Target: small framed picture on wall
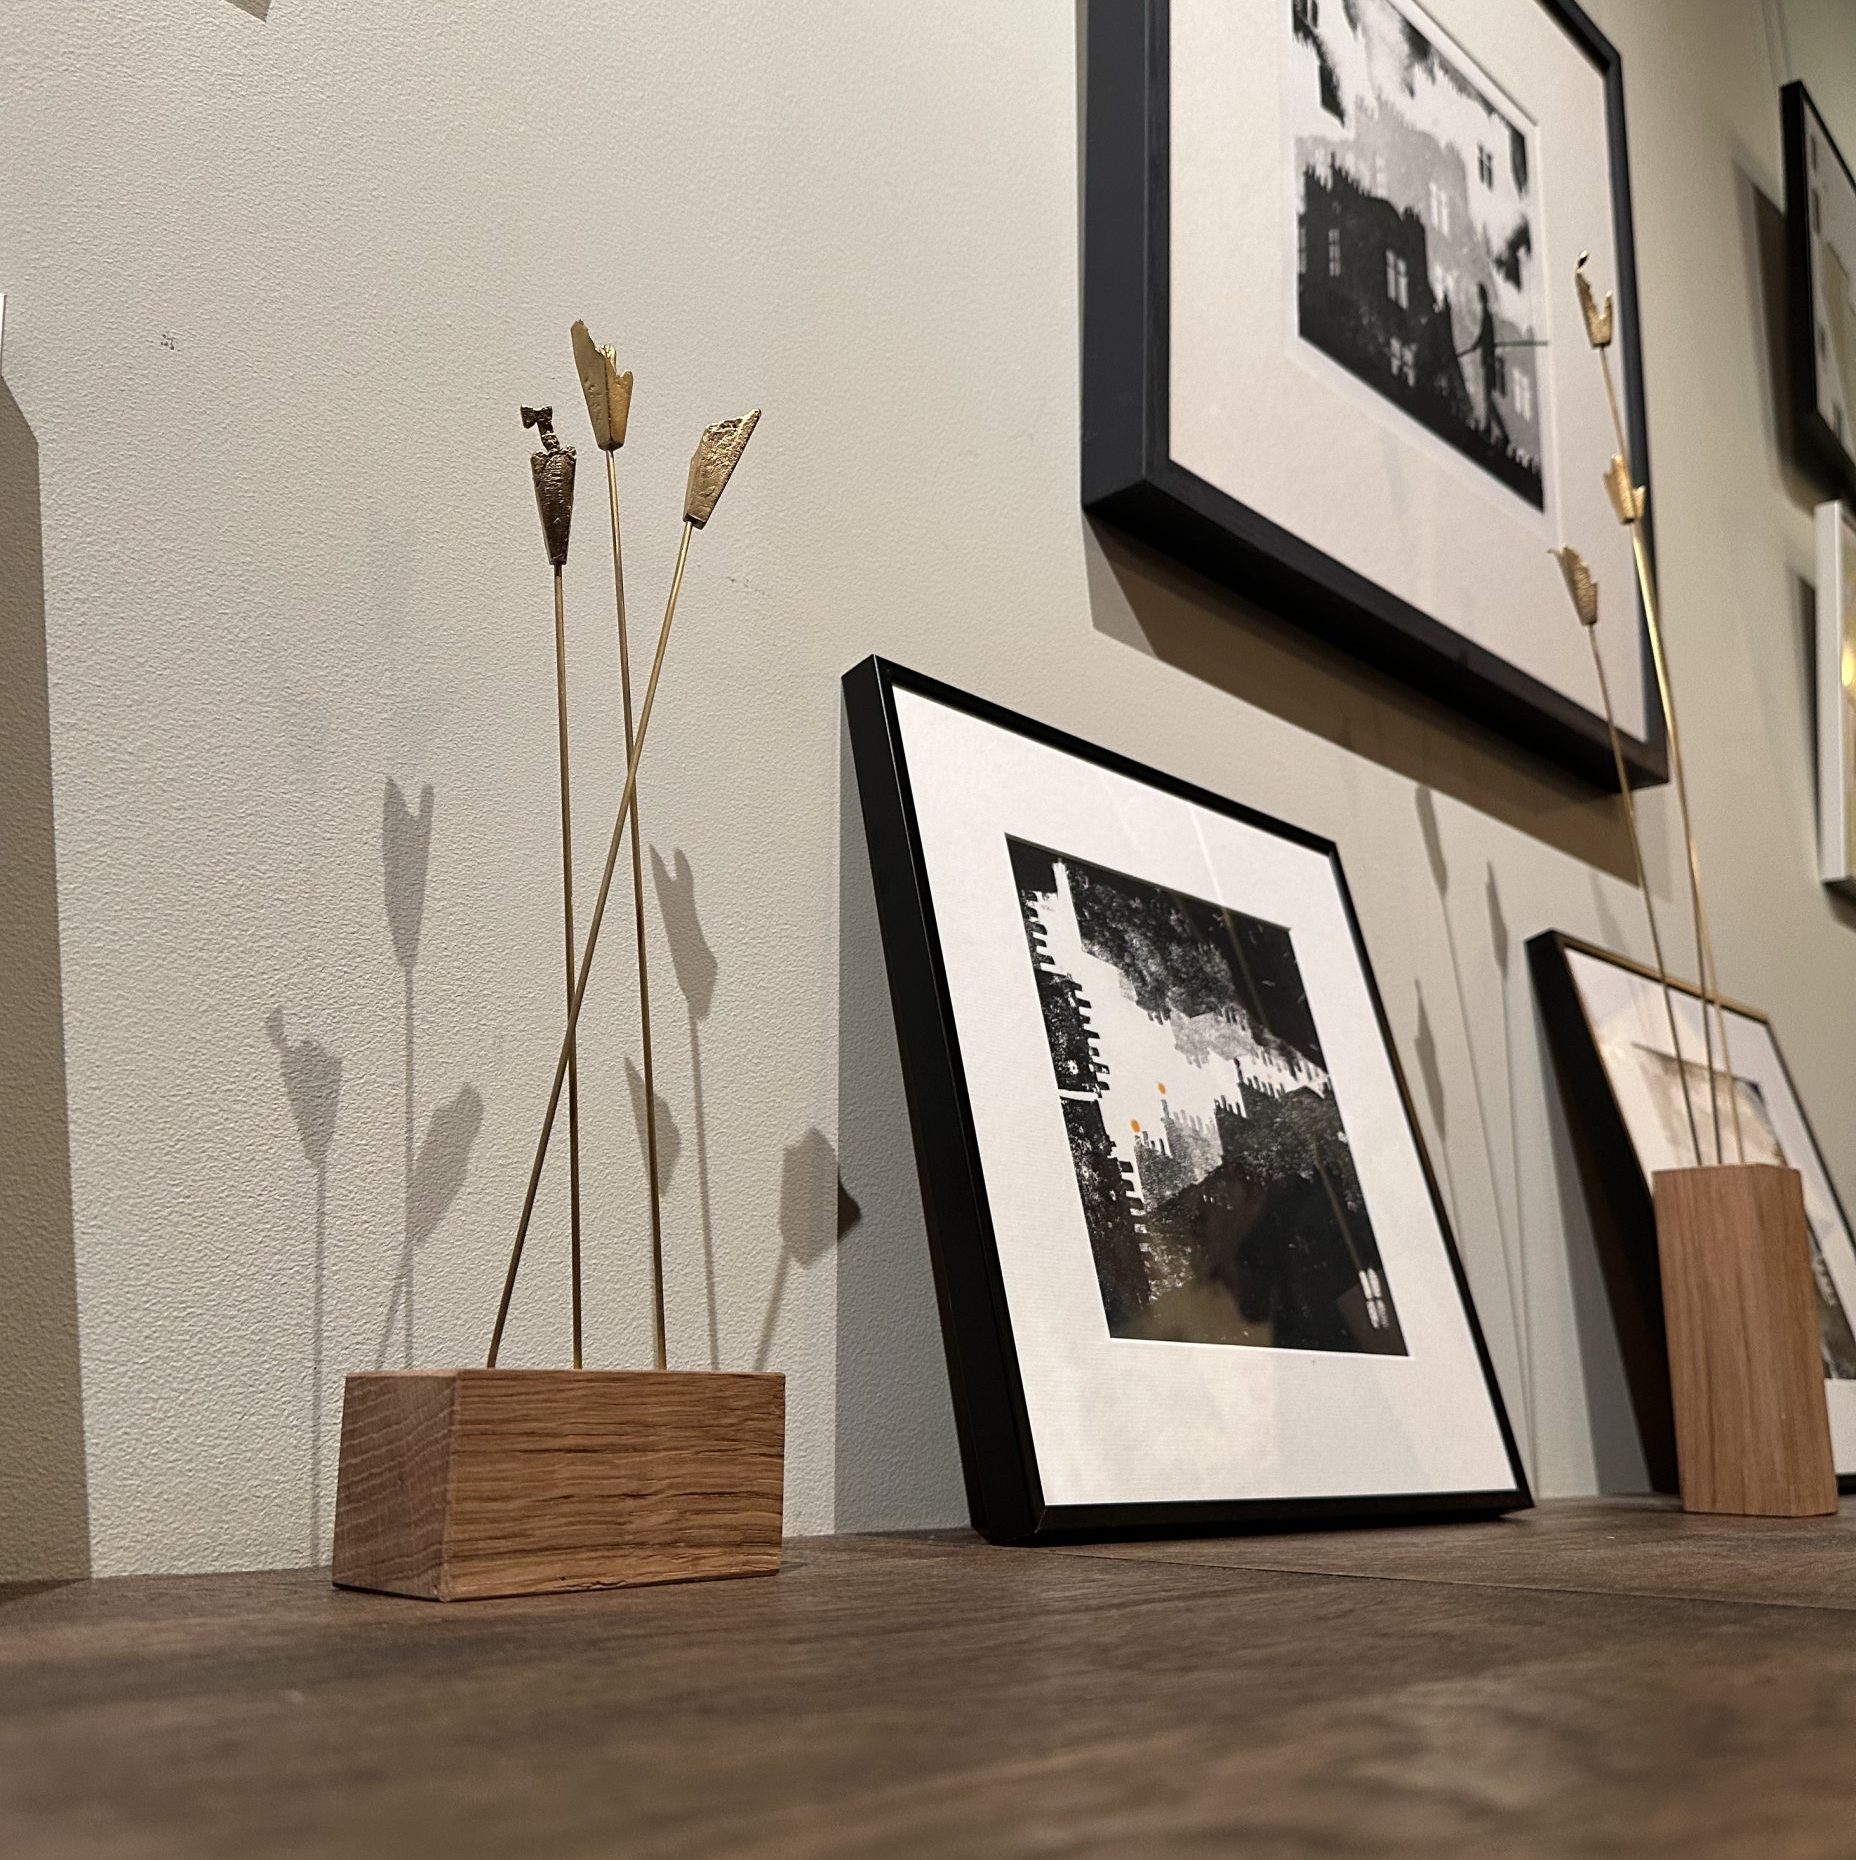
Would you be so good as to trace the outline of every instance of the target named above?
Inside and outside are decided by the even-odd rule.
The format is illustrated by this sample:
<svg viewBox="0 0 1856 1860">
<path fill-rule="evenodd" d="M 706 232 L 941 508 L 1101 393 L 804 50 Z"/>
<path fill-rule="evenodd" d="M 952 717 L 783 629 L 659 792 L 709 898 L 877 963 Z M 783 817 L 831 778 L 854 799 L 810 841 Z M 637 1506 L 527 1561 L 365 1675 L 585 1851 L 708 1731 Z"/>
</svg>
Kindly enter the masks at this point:
<svg viewBox="0 0 1856 1860">
<path fill-rule="evenodd" d="M 1827 483 L 1856 499 L 1856 180 L 1802 82 L 1792 82 L 1782 92 L 1791 320 L 1790 348 L 1795 415 L 1803 447 Z"/>
<path fill-rule="evenodd" d="M 1667 766 L 1627 535 L 1615 521 L 1601 482 L 1617 443 L 1604 380 L 1573 290 L 1578 258 L 1614 300 L 1612 354 L 1634 475 L 1649 481 L 1622 81 L 1618 54 L 1572 0 L 1090 0 L 1086 39 L 1083 501 L 1089 511 L 1606 787 L 1617 780 L 1592 664 L 1548 550 L 1571 542 L 1620 598 L 1600 638 L 1633 781 L 1661 781 Z"/>
<path fill-rule="evenodd" d="M 1486 1514 L 1527 1505 L 1527 1484 L 1402 1079 L 1335 849 L 1328 842 L 890 664 L 870 659 L 845 677 L 845 705 L 870 853 L 974 1524 L 1002 1541 L 1131 1529 L 1373 1514 Z"/>
<path fill-rule="evenodd" d="M 1818 796 L 1820 839 L 1820 876 L 1825 884 L 1856 898 L 1856 523 L 1847 504 L 1833 501 L 1819 505 L 1816 512 Z"/>
</svg>

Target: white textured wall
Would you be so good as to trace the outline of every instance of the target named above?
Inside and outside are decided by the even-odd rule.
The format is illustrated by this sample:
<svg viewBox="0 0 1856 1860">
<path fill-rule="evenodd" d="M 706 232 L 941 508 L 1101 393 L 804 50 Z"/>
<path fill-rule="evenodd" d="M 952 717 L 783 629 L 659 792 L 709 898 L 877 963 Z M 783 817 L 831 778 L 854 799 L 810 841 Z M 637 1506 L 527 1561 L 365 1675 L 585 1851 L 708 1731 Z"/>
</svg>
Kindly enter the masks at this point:
<svg viewBox="0 0 1856 1860">
<path fill-rule="evenodd" d="M 39 1280 L 76 1283 L 84 1446 L 0 1496 L 0 1572 L 69 1565 L 73 1491 L 99 1572 L 302 1562 L 329 1524 L 340 1372 L 379 1360 L 403 1237 L 403 1002 L 384 898 L 382 792 L 432 787 L 434 830 L 414 993 L 415 1125 L 463 1184 L 415 1258 L 414 1360 L 474 1361 L 483 1346 L 551 1058 L 560 984 L 549 599 L 516 405 L 549 396 L 583 438 L 565 328 L 584 314 L 640 382 L 623 468 L 637 613 L 662 601 L 688 449 L 705 421 L 764 403 L 766 419 L 712 528 L 697 539 L 645 789 L 663 1089 L 682 1141 L 667 1199 L 673 1359 L 789 1373 L 789 1530 L 955 1520 L 962 1512 L 901 1098 L 855 824 L 843 821 L 837 674 L 876 649 L 1337 837 L 1517 1422 L 1545 1492 L 1629 1486 L 1640 1470 L 1519 944 L 1549 924 L 1635 948 L 1638 924 L 1605 803 L 1218 595 L 1089 533 L 1077 512 L 1077 64 L 1073 0 L 900 4 L 270 0 L 12 0 L 0 14 L 0 285 L 9 297 L 0 447 L 40 548 L 70 1156 L 70 1212 L 24 1209 Z M 1771 1008 L 1837 1174 L 1856 1191 L 1856 1134 L 1843 1117 L 1856 1041 L 1856 929 L 1812 879 L 1810 691 L 1800 578 L 1811 574 L 1810 489 L 1781 463 L 1773 367 L 1779 83 L 1795 59 L 1848 147 L 1856 147 L 1856 72 L 1846 7 L 1804 0 L 1771 17 L 1749 0 L 1610 0 L 1597 10 L 1626 55 L 1663 574 L 1725 982 Z M 644 1360 L 643 1204 L 624 1064 L 632 1033 L 620 917 L 585 1022 L 590 1361 Z M 620 765 L 598 464 L 590 448 L 569 591 L 582 899 L 591 892 Z M 506 1360 L 561 1361 L 567 1337 L 560 1176 L 545 1198 Z M 318 1254 L 317 1188 L 267 1026 L 341 1060 Z M 47 1361 L 0 1393 L 73 1423 L 55 1323 Z M 64 1537 L 35 1537 L 36 1480 L 57 1490 Z M 1648 802 L 1665 890 L 1674 874 L 1660 796 Z M 862 1214 L 839 1239 L 836 1166 Z M 311 1365 L 321 1328 L 320 1494 Z"/>
</svg>

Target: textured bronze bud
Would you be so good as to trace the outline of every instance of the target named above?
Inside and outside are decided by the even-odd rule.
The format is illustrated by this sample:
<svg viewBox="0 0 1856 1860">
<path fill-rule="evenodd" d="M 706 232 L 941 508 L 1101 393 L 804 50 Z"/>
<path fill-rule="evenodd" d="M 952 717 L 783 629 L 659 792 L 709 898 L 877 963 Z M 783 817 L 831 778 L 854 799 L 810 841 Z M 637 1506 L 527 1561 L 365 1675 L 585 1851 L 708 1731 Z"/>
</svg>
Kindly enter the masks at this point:
<svg viewBox="0 0 1856 1860">
<path fill-rule="evenodd" d="M 530 455 L 536 500 L 549 562 L 559 570 L 567 560 L 574 490 L 575 452 L 561 445 L 552 428 L 552 407 L 534 408 L 524 407 L 520 410 L 524 427 L 538 426 L 543 449 Z"/>
</svg>

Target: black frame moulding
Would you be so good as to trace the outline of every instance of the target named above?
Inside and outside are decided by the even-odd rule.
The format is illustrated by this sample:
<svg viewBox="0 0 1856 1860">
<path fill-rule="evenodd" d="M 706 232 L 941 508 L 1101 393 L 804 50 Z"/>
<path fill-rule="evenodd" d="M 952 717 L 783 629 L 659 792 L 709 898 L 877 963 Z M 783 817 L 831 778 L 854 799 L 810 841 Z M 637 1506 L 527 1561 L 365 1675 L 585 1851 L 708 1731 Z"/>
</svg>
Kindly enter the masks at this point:
<svg viewBox="0 0 1856 1860">
<path fill-rule="evenodd" d="M 1644 1458 L 1653 1489 L 1675 1494 L 1679 1485 L 1652 1186 L 1641 1165 L 1567 956 L 1575 952 L 1654 982 L 1660 980 L 1653 968 L 1568 934 L 1550 929 L 1529 938 L 1525 950 L 1559 1085 Z M 1822 1153 L 1775 1033 L 1772 1046 L 1813 1148 Z M 1721 997 L 1725 1010 L 1772 1029 L 1769 1014 L 1731 998 Z M 1669 986 L 1692 1000 L 1701 1001 L 1701 990 L 1672 975 Z M 1839 1491 L 1856 1491 L 1856 1473 L 1839 1475 Z M 1843 1206 L 1826 1167 L 1825 1180 L 1841 1215 Z"/>
<path fill-rule="evenodd" d="M 1616 790 L 1615 767 L 1603 719 L 1174 462 L 1169 443 L 1169 0 L 1088 0 L 1085 45 L 1082 502 L 1086 512 L 1211 577 L 1602 788 Z M 1622 72 L 1619 54 L 1574 0 L 1504 0 L 1544 7 L 1603 75 L 1617 259 L 1614 293 L 1621 310 L 1619 339 L 1626 421 L 1638 480 L 1648 485 L 1649 467 Z M 1633 787 L 1668 780 L 1661 712 L 1650 705 L 1650 738 L 1623 737 L 1624 755 Z M 1649 648 L 1640 608 L 1634 607 L 1650 687 Z"/>
<path fill-rule="evenodd" d="M 881 658 L 871 656 L 843 676 L 845 714 L 864 822 L 931 1254 L 970 1514 L 974 1527 L 997 1543 L 1240 1528 L 1299 1522 L 1498 1515 L 1532 1506 L 1526 1474 L 1422 1136 L 1334 843 Z M 894 701 L 897 690 L 913 692 L 996 726 L 1317 852 L 1329 861 L 1512 1472 L 1512 1488 L 1492 1491 L 1053 1506 L 1043 1498 L 929 881 Z"/>
<path fill-rule="evenodd" d="M 1851 449 L 1853 441 L 1839 436 L 1820 414 L 1814 303 L 1814 262 L 1806 140 L 1806 111 L 1815 119 L 1825 144 L 1834 155 L 1847 186 L 1856 193 L 1856 179 L 1802 81 L 1792 81 L 1781 91 L 1787 230 L 1788 351 L 1795 423 L 1806 460 L 1845 500 L 1856 500 L 1856 456 Z"/>
</svg>

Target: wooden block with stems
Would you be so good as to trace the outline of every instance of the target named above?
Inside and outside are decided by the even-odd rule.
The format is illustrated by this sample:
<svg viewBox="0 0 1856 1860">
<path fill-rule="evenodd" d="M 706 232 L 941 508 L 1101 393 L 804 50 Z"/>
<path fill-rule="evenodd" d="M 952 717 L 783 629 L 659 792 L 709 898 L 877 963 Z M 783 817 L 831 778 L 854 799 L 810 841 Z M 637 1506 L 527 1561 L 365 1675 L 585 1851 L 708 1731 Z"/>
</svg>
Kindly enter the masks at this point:
<svg viewBox="0 0 1856 1860">
<path fill-rule="evenodd" d="M 361 1373 L 346 1379 L 332 1574 L 336 1584 L 443 1601 L 776 1573 L 780 1564 L 783 1491 L 784 1377 L 774 1373 L 446 1369 Z"/>
<path fill-rule="evenodd" d="M 1839 1506 L 1819 1345 L 1818 1312 L 1800 1178 L 1795 1170 L 1762 1164 L 1731 1164 L 1657 1172 L 1654 1193 L 1681 1491 L 1686 1511 L 1797 1518 L 1834 1513 Z"/>
</svg>

